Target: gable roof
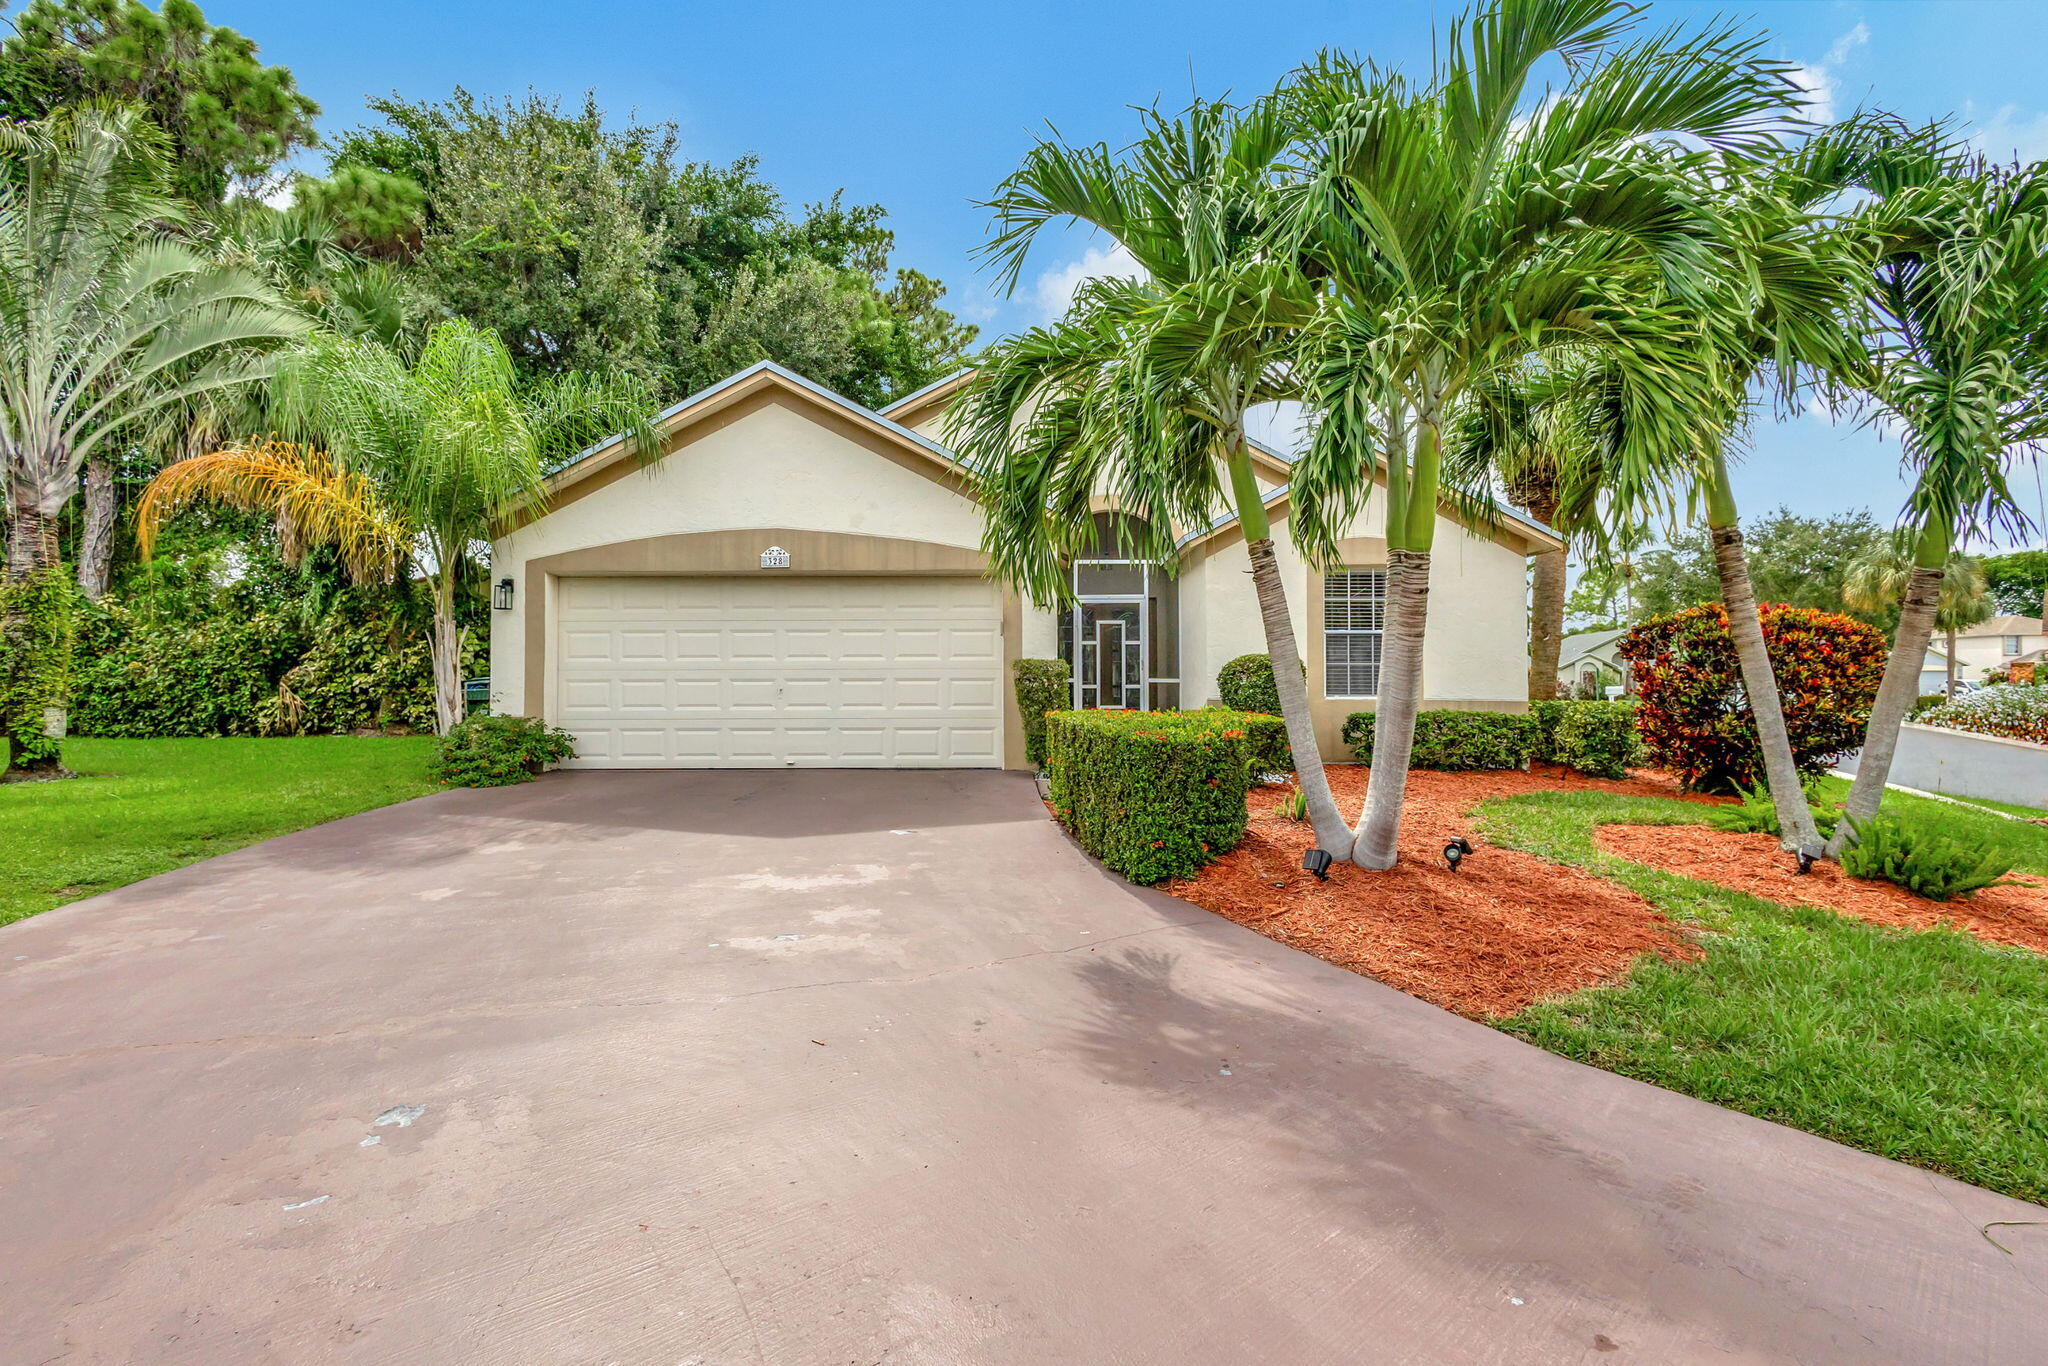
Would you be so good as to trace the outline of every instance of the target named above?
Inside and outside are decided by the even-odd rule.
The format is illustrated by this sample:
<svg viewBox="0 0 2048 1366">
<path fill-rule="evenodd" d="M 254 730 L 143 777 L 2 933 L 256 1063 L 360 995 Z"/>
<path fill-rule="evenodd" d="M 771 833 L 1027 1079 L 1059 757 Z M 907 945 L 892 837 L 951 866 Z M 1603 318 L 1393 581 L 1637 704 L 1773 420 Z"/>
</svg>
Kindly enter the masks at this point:
<svg viewBox="0 0 2048 1366">
<path fill-rule="evenodd" d="M 1631 628 L 1619 627 L 1567 635 L 1560 642 L 1559 667 L 1562 668 L 1590 655 L 1595 655 L 1611 646 Z"/>
<path fill-rule="evenodd" d="M 657 414 L 652 424 L 665 448 L 690 428 L 762 393 L 779 395 L 830 413 L 945 479 L 965 481 L 966 471 L 945 447 L 854 401 L 770 360 L 763 360 L 695 393 Z M 623 434 L 615 434 L 570 457 L 548 475 L 540 508 L 509 520 L 506 529 L 526 524 L 580 495 L 578 487 L 607 475 L 616 478 L 619 466 L 635 460 Z"/>
<path fill-rule="evenodd" d="M 2044 634 L 2043 620 L 2039 618 L 2008 615 L 2002 615 L 1990 618 L 1958 633 L 1959 638 L 2016 635 Z"/>
<path fill-rule="evenodd" d="M 976 372 L 973 367 L 965 367 L 891 403 L 878 415 L 887 420 L 907 421 L 952 398 L 971 381 Z M 1293 462 L 1290 456 L 1247 436 L 1246 441 L 1254 463 L 1268 479 L 1280 486 L 1261 499 L 1269 509 L 1285 503 Z M 1553 529 L 1496 501 L 1494 507 L 1501 522 L 1510 524 L 1518 538 L 1533 548 L 1562 549 L 1565 541 Z M 1234 528 L 1237 520 L 1235 512 L 1227 512 L 1206 525 L 1181 535 L 1176 546 L 1185 549 Z M 1453 501 L 1446 499 L 1440 502 L 1440 511 L 1481 534 L 1498 539 L 1497 528 L 1483 525 L 1473 526 L 1457 515 Z"/>
</svg>

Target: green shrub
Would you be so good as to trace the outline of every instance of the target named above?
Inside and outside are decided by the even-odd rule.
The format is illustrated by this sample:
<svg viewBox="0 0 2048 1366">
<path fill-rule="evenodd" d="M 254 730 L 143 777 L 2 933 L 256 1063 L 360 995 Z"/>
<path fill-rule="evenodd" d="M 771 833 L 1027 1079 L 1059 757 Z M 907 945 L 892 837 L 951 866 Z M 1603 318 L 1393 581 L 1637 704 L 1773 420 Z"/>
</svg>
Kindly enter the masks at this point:
<svg viewBox="0 0 2048 1366">
<path fill-rule="evenodd" d="M 1050 799 L 1058 816 L 1080 845 L 1110 868 L 1141 884 L 1193 873 L 1240 842 L 1247 824 L 1246 797 L 1250 782 L 1249 747 L 1246 731 L 1225 721 L 1230 714 L 1216 711 L 1147 713 L 1091 710 L 1058 712 L 1046 719 Z"/>
<path fill-rule="evenodd" d="M 70 718 L 56 725 L 72 691 L 76 619 L 72 581 L 60 564 L 0 585 L 0 771 L 11 763 L 22 768 L 52 769 L 60 764 L 62 739 Z"/>
<path fill-rule="evenodd" d="M 1916 700 L 1910 713 L 1910 717 L 1916 719 L 1931 709 L 1945 705 L 1948 699 L 1944 693 L 1920 694 Z"/>
<path fill-rule="evenodd" d="M 538 719 L 519 716 L 482 716 L 461 722 L 442 738 L 433 776 L 445 786 L 488 787 L 527 782 L 547 767 L 573 757 L 574 747 L 571 735 Z"/>
<path fill-rule="evenodd" d="M 1766 787 L 1748 788 L 1737 786 L 1738 801 L 1735 805 L 1719 808 L 1709 819 L 1710 826 L 1719 830 L 1738 833 L 1762 833 L 1780 837 L 1783 830 L 1773 801 Z M 1806 792 L 1810 809 L 1820 835 L 1831 836 L 1841 815 L 1839 808 L 1814 804 L 1814 793 L 1810 787 Z"/>
<path fill-rule="evenodd" d="M 1296 789 L 1280 802 L 1277 809 L 1282 818 L 1297 822 L 1305 822 L 1309 819 L 1306 795 L 1303 791 Z"/>
<path fill-rule="evenodd" d="M 1462 771 L 1526 768 L 1537 738 L 1538 723 L 1526 714 L 1439 709 L 1417 713 L 1410 768 Z M 1363 712 L 1348 716 L 1341 735 L 1360 763 L 1371 765 L 1376 714 Z"/>
<path fill-rule="evenodd" d="M 1568 709 L 1577 704 L 1570 699 L 1547 699 L 1529 703 L 1528 715 L 1536 724 L 1536 734 L 1532 746 L 1531 758 L 1537 762 L 1560 763 L 1556 750 L 1556 728 Z"/>
<path fill-rule="evenodd" d="M 1867 822 L 1851 822 L 1858 842 L 1842 851 L 1841 866 L 1851 876 L 1878 878 L 1896 883 L 1927 899 L 1945 901 L 1996 885 L 2012 870 L 2013 862 L 1996 851 L 1969 847 L 1919 823 L 1909 825 L 1896 817 L 1880 813 Z"/>
<path fill-rule="evenodd" d="M 1624 778 L 1640 754 L 1634 703 L 1618 701 L 1576 701 L 1562 704 L 1565 709 L 1555 723 L 1551 746 L 1555 761 L 1589 776 L 1616 779 Z"/>
<path fill-rule="evenodd" d="M 1013 663 L 1014 688 L 1024 727 L 1027 760 L 1035 769 L 1045 767 L 1045 722 L 1049 713 L 1069 708 L 1072 704 L 1070 667 L 1064 660 L 1022 658 Z"/>
<path fill-rule="evenodd" d="M 1278 715 L 1281 708 L 1270 657 L 1263 653 L 1237 656 L 1222 666 L 1217 677 L 1218 694 L 1224 706 L 1237 711 Z"/>
<path fill-rule="evenodd" d="M 1276 715 L 1240 711 L 1227 708 L 1206 708 L 1187 712 L 1186 715 L 1212 717 L 1220 727 L 1245 730 L 1250 772 L 1255 782 L 1266 775 L 1290 773 L 1296 770 L 1284 720 Z"/>
</svg>

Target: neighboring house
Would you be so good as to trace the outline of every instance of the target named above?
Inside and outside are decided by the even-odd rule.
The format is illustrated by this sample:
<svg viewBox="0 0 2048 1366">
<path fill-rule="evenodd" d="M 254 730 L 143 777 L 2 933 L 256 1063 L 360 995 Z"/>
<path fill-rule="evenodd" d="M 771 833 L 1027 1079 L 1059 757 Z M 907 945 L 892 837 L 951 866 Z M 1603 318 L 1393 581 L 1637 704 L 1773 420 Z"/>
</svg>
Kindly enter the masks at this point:
<svg viewBox="0 0 2048 1366">
<path fill-rule="evenodd" d="M 545 508 L 513 518 L 493 546 L 492 710 L 542 717 L 576 736 L 578 767 L 1025 766 L 1009 667 L 1018 657 L 1078 657 L 1077 706 L 1173 707 L 1211 702 L 1219 666 L 1238 654 L 1265 650 L 1243 539 L 1232 519 L 1182 531 L 1178 577 L 1121 553 L 1116 516 L 1098 513 L 1099 551 L 1072 566 L 1078 599 L 1068 610 L 1040 611 L 985 575 L 981 517 L 964 470 L 942 443 L 946 410 L 971 376 L 960 373 L 875 412 L 766 361 L 688 398 L 659 416 L 662 455 L 642 465 L 616 440 L 593 448 L 549 478 Z M 1494 526 L 1466 526 L 1446 503 L 1436 537 L 1423 705 L 1521 711 L 1526 693 L 1525 557 L 1560 543 L 1547 529 L 1505 510 Z M 1257 454 L 1325 753 L 1339 757 L 1342 718 L 1374 706 L 1383 621 L 1386 553 L 1377 498 L 1342 540 L 1343 569 L 1326 574 L 1308 570 L 1285 537 L 1287 461 L 1265 450 Z"/>
<path fill-rule="evenodd" d="M 1947 657 L 1942 651 L 1929 648 L 1919 679 L 1918 691 L 1922 695 L 1946 692 L 1947 685 Z M 1959 681 L 1965 676 L 1958 670 Z"/>
<path fill-rule="evenodd" d="M 1622 683 L 1626 676 L 1626 666 L 1619 656 L 1616 647 L 1629 628 L 1620 627 L 1567 635 L 1561 640 L 1557 676 L 1561 687 L 1580 695 L 1599 695 L 1599 689 Z"/>
<path fill-rule="evenodd" d="M 1980 682 L 1991 669 L 2008 667 L 2016 660 L 2048 647 L 2048 638 L 2040 618 L 2013 616 L 1997 616 L 1957 634 L 1956 649 L 1959 677 Z"/>
</svg>

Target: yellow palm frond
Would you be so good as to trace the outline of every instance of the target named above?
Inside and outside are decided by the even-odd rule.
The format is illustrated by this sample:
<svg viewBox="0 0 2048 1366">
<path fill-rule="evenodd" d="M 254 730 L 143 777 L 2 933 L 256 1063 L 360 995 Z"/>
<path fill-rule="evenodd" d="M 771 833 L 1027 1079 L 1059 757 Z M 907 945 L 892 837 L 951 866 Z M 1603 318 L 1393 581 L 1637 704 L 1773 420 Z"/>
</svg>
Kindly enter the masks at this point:
<svg viewBox="0 0 2048 1366">
<path fill-rule="evenodd" d="M 307 548 L 321 544 L 334 548 L 351 577 L 362 583 L 388 583 L 395 575 L 413 538 L 413 529 L 386 505 L 370 481 L 339 466 L 326 452 L 294 442 L 272 441 L 240 444 L 180 460 L 165 467 L 147 486 L 137 507 L 137 540 L 144 556 L 150 555 L 161 525 L 183 508 L 200 499 L 276 517 L 286 557 L 294 561 Z"/>
</svg>

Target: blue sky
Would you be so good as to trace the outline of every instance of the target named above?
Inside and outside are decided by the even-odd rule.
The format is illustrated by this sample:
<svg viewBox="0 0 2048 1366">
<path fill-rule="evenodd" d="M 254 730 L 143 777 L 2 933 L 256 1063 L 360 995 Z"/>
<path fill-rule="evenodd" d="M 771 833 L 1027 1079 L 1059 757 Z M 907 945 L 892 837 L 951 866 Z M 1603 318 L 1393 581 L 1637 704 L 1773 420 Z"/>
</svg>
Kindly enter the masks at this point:
<svg viewBox="0 0 2048 1366">
<path fill-rule="evenodd" d="M 688 156 L 721 162 L 751 152 L 793 202 L 844 190 L 849 200 L 887 206 L 900 261 L 945 280 L 954 309 L 994 333 L 1030 324 L 1056 309 L 1076 279 L 1115 264 L 1098 245 L 1077 237 L 1050 243 L 1030 265 L 1015 297 L 999 298 L 969 253 L 982 239 L 986 215 L 974 206 L 1014 165 L 1034 131 L 1051 123 L 1070 139 L 1122 141 L 1134 127 L 1127 105 L 1264 89 L 1321 46 L 1347 47 L 1418 68 L 1428 59 L 1431 18 L 1456 12 L 1457 4 L 1337 3 L 877 4 L 536 3 L 532 0 L 292 0 L 211 0 L 209 18 L 242 29 L 322 103 L 328 131 L 362 122 L 364 96 L 394 91 L 410 97 L 442 97 L 457 83 L 480 93 L 595 91 L 606 110 L 679 124 Z M 1719 5 L 1656 0 L 1648 18 L 1656 26 L 1734 16 L 1772 34 L 1773 53 L 1802 65 L 1810 88 L 1837 113 L 1872 103 L 1914 119 L 1961 115 L 1998 156 L 2048 157 L 2048 5 L 2034 0 L 1841 0 Z M 1888 521 L 1904 499 L 1896 446 L 1809 414 L 1763 426 L 1737 478 L 1746 512 L 1783 504 L 1815 514 L 1865 507 Z"/>
</svg>

